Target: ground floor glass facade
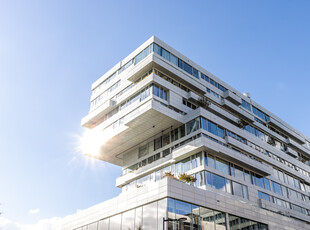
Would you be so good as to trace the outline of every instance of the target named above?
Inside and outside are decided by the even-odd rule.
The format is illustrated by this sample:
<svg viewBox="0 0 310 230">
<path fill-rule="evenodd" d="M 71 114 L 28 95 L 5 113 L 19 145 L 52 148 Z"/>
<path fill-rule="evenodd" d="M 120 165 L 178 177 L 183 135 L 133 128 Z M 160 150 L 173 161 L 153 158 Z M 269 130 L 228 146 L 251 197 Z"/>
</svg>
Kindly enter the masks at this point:
<svg viewBox="0 0 310 230">
<path fill-rule="evenodd" d="M 227 230 L 228 224 L 231 230 L 268 230 L 268 226 L 264 224 L 237 216 L 192 204 L 182 201 L 170 198 L 156 201 L 127 211 L 89 224 L 75 229 L 73 230 L 134 230 L 138 229 L 142 230 Z"/>
</svg>

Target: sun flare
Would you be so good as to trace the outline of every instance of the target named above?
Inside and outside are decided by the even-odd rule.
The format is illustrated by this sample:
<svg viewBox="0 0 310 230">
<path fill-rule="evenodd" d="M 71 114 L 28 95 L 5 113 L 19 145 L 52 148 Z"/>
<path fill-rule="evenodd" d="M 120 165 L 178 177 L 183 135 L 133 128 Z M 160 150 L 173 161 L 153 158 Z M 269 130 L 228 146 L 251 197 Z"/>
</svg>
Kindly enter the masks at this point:
<svg viewBox="0 0 310 230">
<path fill-rule="evenodd" d="M 95 156 L 99 156 L 100 154 L 100 150 L 103 144 L 107 141 L 108 137 L 106 134 L 101 131 L 95 130 L 86 130 L 81 137 L 79 142 L 79 151 L 85 155 Z"/>
</svg>

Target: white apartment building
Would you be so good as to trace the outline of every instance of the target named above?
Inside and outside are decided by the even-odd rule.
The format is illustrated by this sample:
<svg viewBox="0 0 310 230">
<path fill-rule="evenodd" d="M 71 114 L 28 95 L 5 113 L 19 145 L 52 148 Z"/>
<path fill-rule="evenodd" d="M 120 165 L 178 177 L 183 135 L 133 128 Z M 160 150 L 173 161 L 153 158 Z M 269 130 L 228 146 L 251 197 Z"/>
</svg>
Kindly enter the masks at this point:
<svg viewBox="0 0 310 230">
<path fill-rule="evenodd" d="M 88 152 L 91 156 L 122 167 L 123 175 L 116 179 L 116 185 L 123 190 L 117 197 L 64 218 L 55 229 L 70 230 L 126 230 L 130 229 L 157 230 L 167 229 L 216 230 L 258 229 L 281 230 L 310 229 L 310 139 L 252 100 L 248 94 L 242 94 L 156 37 L 152 37 L 92 84 L 91 108 L 89 112 L 82 120 L 82 125 L 90 129 L 99 139 L 99 153 Z"/>
</svg>

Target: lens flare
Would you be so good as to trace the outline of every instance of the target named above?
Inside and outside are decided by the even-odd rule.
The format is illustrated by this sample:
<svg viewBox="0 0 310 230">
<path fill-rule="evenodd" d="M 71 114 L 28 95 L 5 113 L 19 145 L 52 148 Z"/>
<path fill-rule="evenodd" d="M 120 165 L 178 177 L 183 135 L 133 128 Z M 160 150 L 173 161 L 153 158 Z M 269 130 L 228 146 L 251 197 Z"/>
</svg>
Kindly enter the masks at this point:
<svg viewBox="0 0 310 230">
<path fill-rule="evenodd" d="M 85 131 L 81 137 L 79 142 L 79 148 L 78 146 L 79 152 L 80 152 L 86 155 L 94 156 L 95 157 L 99 157 L 100 155 L 100 150 L 103 144 L 108 140 L 108 136 L 104 133 L 102 131 L 94 130 L 85 130 Z"/>
</svg>

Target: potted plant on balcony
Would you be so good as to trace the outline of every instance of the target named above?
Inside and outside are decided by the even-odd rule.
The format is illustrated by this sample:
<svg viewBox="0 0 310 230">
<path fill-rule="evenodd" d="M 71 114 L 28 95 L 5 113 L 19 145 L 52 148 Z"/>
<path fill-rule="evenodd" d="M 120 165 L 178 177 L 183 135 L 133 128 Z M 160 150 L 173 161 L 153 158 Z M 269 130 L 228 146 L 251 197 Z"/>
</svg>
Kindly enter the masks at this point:
<svg viewBox="0 0 310 230">
<path fill-rule="evenodd" d="M 192 175 L 188 175 L 185 173 L 183 173 L 179 175 L 179 180 L 186 183 L 195 183 L 197 179 L 193 176 Z"/>
<path fill-rule="evenodd" d="M 176 179 L 174 180 L 178 179 L 174 176 L 175 175 L 170 172 L 165 172 L 164 178 L 165 177 L 169 177 L 167 178 Z"/>
</svg>

